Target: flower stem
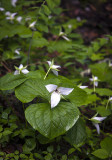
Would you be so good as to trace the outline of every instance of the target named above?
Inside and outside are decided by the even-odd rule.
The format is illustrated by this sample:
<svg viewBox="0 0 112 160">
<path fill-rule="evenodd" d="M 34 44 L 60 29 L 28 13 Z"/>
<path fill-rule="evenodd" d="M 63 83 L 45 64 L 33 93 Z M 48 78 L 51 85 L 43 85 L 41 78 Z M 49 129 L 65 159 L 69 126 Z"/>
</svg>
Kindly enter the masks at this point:
<svg viewBox="0 0 112 160">
<path fill-rule="evenodd" d="M 25 112 L 24 102 L 23 104 L 22 102 L 23 111 Z M 25 117 L 26 129 L 27 127 L 27 122 Z"/>
<path fill-rule="evenodd" d="M 45 80 L 51 68 L 52 67 L 50 67 L 47 72 L 44 78 L 44 80 Z"/>
<path fill-rule="evenodd" d="M 109 101 L 108 99 L 106 106 L 106 110 L 107 110 L 109 102 Z"/>
<path fill-rule="evenodd" d="M 95 93 L 95 83 L 93 83 L 94 91 Z"/>
</svg>

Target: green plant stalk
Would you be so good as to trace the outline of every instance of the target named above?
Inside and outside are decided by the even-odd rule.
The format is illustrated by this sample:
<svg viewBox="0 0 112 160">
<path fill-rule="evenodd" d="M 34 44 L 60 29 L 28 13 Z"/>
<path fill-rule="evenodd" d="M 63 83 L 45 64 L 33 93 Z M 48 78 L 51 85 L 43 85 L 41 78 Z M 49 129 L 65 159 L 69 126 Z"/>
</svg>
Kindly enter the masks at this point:
<svg viewBox="0 0 112 160">
<path fill-rule="evenodd" d="M 24 102 L 23 104 L 22 102 L 23 111 L 25 112 Z M 26 129 L 27 127 L 27 121 L 25 117 Z"/>
<path fill-rule="evenodd" d="M 45 80 L 48 74 L 51 69 L 51 67 L 50 67 L 47 72 L 44 78 L 44 80 Z"/>
<path fill-rule="evenodd" d="M 95 93 L 95 81 L 93 84 L 94 91 Z"/>
<path fill-rule="evenodd" d="M 106 110 L 108 108 L 109 100 L 108 99 L 106 106 Z"/>
</svg>

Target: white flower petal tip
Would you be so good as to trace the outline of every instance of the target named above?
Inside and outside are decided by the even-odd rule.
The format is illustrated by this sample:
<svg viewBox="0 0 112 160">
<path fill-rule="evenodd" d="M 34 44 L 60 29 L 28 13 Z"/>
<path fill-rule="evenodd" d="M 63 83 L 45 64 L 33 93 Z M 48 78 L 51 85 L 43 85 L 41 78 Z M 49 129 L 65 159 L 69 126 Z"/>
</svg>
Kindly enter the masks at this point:
<svg viewBox="0 0 112 160">
<path fill-rule="evenodd" d="M 11 0 L 11 3 L 13 7 L 16 7 L 16 4 L 18 0 Z"/>
<path fill-rule="evenodd" d="M 94 76 L 92 77 L 94 78 L 89 78 L 89 80 L 93 82 L 96 87 L 98 86 L 98 80 L 99 82 L 98 77 Z"/>
<path fill-rule="evenodd" d="M 98 134 L 100 134 L 100 128 L 98 123 L 93 123 L 93 124 L 96 128 Z"/>
<path fill-rule="evenodd" d="M 22 72 L 24 74 L 30 73 L 29 72 L 26 68 L 25 66 L 24 68 L 22 64 L 21 63 L 19 67 L 14 67 L 16 68 L 16 72 L 15 70 L 14 75 L 20 74 Z"/>
<path fill-rule="evenodd" d="M 89 86 L 79 86 L 79 88 L 84 89 L 88 87 Z"/>
<path fill-rule="evenodd" d="M 22 71 L 21 72 L 25 74 L 29 73 L 30 72 L 26 69 L 22 69 Z"/>
<path fill-rule="evenodd" d="M 53 108 L 58 105 L 59 101 L 60 103 L 61 95 L 68 95 L 72 92 L 74 88 L 70 88 L 58 87 L 59 86 L 52 84 L 47 85 L 45 86 L 47 90 L 51 93 L 52 91 L 51 98 L 51 108 Z"/>
<path fill-rule="evenodd" d="M 110 96 L 109 101 L 112 101 L 112 97 L 111 98 Z"/>
<path fill-rule="evenodd" d="M 15 19 L 20 23 L 22 21 L 22 17 L 20 16 Z"/>
<path fill-rule="evenodd" d="M 75 89 L 73 88 L 69 88 L 59 87 L 58 90 L 62 95 L 68 95 Z"/>
<path fill-rule="evenodd" d="M 51 84 L 45 86 L 48 91 L 51 92 L 55 91 L 57 87 L 57 85 Z"/>
<path fill-rule="evenodd" d="M 92 118 L 92 119 L 100 121 L 100 122 L 104 120 L 105 119 L 107 118 L 105 117 L 96 117 Z"/>
<path fill-rule="evenodd" d="M 53 108 L 57 106 L 60 101 L 61 95 L 58 93 L 54 91 L 51 95 L 51 108 Z"/>
<path fill-rule="evenodd" d="M 14 52 L 19 55 L 20 55 L 20 54 L 19 50 L 21 49 L 16 49 Z"/>
<path fill-rule="evenodd" d="M 32 22 L 29 26 L 30 28 L 34 28 L 34 27 L 36 23 L 36 21 Z"/>
</svg>

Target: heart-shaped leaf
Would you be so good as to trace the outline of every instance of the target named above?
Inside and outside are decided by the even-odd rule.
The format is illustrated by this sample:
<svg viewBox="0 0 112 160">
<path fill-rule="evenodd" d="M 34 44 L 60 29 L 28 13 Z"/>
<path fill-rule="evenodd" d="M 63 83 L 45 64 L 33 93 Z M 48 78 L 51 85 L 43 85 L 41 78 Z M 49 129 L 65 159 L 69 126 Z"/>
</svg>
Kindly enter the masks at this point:
<svg viewBox="0 0 112 160">
<path fill-rule="evenodd" d="M 79 117 L 79 112 L 78 108 L 74 105 L 70 103 L 66 102 L 62 102 L 64 103 L 59 103 L 59 105 L 52 109 L 51 110 L 50 104 L 44 103 L 30 105 L 26 110 L 25 112 L 25 116 L 27 120 L 31 125 L 34 129 L 38 130 L 41 134 L 48 138 L 52 139 L 58 136 L 63 134 L 67 131 L 75 124 Z"/>
</svg>

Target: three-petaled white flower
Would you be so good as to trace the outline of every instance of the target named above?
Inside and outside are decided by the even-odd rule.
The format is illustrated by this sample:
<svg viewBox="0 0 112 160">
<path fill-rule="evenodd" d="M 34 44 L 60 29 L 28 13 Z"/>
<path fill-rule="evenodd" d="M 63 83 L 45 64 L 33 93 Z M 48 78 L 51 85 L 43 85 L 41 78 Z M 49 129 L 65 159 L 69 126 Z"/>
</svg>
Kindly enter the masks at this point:
<svg viewBox="0 0 112 160">
<path fill-rule="evenodd" d="M 59 36 L 60 36 L 67 41 L 71 41 L 70 40 L 66 35 L 65 33 L 60 31 Z"/>
<path fill-rule="evenodd" d="M 36 23 L 36 21 L 32 22 L 29 26 L 29 28 L 34 28 L 34 27 Z"/>
<path fill-rule="evenodd" d="M 15 15 L 18 13 L 11 13 L 8 11 L 4 14 L 8 17 L 5 18 L 12 21 L 13 19 L 14 21 Z"/>
<path fill-rule="evenodd" d="M 97 88 L 98 84 L 98 77 L 94 76 L 92 77 L 94 78 L 90 78 L 88 79 L 94 83 L 94 87 L 95 85 Z"/>
<path fill-rule="evenodd" d="M 27 74 L 29 71 L 25 68 L 28 66 L 23 67 L 23 65 L 21 63 L 19 67 L 14 67 L 16 68 L 16 72 L 15 70 L 14 75 L 20 74 L 22 71 L 23 74 Z"/>
<path fill-rule="evenodd" d="M 107 118 L 105 117 L 94 117 L 90 119 L 93 121 L 93 124 L 96 128 L 98 134 L 100 134 L 100 130 L 99 123 L 100 123 L 105 119 Z"/>
<path fill-rule="evenodd" d="M 13 7 L 16 7 L 16 4 L 18 0 L 11 0 L 11 3 Z"/>
<path fill-rule="evenodd" d="M 57 85 L 51 84 L 49 84 L 45 86 L 47 90 L 51 93 L 52 93 L 51 96 L 51 108 L 53 108 L 59 104 L 57 103 L 59 103 L 62 96 L 63 95 L 68 95 L 72 92 L 74 88 L 70 88 L 58 87 Z"/>
<path fill-rule="evenodd" d="M 53 60 L 51 63 L 51 61 L 47 61 L 49 65 L 50 68 L 55 75 L 58 76 L 58 72 L 59 70 L 57 69 L 62 67 L 58 65 L 54 65 L 54 64 Z"/>
</svg>

